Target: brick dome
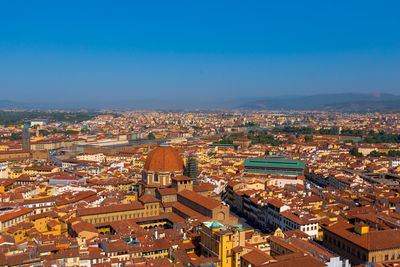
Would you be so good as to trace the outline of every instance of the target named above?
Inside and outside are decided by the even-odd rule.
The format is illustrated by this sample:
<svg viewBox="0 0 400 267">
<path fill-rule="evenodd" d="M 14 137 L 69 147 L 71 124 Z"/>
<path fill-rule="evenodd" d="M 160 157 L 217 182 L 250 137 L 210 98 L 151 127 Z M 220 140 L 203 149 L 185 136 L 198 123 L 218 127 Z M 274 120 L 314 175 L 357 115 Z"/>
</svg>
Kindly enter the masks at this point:
<svg viewBox="0 0 400 267">
<path fill-rule="evenodd" d="M 164 172 L 183 171 L 184 165 L 183 160 L 175 149 L 167 145 L 161 145 L 154 150 L 150 152 L 148 156 L 144 165 L 144 169 L 147 171 Z"/>
</svg>

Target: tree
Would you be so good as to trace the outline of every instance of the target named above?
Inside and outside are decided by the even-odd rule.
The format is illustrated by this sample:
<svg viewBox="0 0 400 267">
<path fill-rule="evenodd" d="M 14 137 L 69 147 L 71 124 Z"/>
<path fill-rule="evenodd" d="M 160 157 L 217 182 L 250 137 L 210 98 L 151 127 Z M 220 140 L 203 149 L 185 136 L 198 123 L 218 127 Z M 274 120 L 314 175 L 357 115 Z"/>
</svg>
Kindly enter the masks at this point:
<svg viewBox="0 0 400 267">
<path fill-rule="evenodd" d="M 149 140 L 154 140 L 155 139 L 155 135 L 151 132 L 150 132 L 147 137 Z"/>
<path fill-rule="evenodd" d="M 388 156 L 391 157 L 395 157 L 400 156 L 400 151 L 395 150 L 391 150 L 388 152 Z"/>
<path fill-rule="evenodd" d="M 10 137 L 9 136 L 9 140 L 13 141 L 17 140 L 21 140 L 22 138 L 22 133 L 12 133 Z"/>
<path fill-rule="evenodd" d="M 371 157 L 376 157 L 387 156 L 387 154 L 382 152 L 379 152 L 375 150 L 374 150 L 370 152 L 368 156 Z"/>
<path fill-rule="evenodd" d="M 40 129 L 39 131 L 39 135 L 40 134 L 44 136 L 48 136 L 50 133 L 50 131 L 44 129 Z"/>
<path fill-rule="evenodd" d="M 354 147 L 350 149 L 349 153 L 354 156 L 358 157 L 362 157 L 363 156 L 358 150 L 358 148 Z"/>
<path fill-rule="evenodd" d="M 345 141 L 344 139 L 344 143 L 349 143 L 353 145 L 355 144 L 354 140 L 350 139 L 346 139 Z"/>
<path fill-rule="evenodd" d="M 309 135 L 308 135 L 306 136 L 305 136 L 304 140 L 305 138 L 305 142 L 313 142 L 313 137 Z"/>
<path fill-rule="evenodd" d="M 67 130 L 63 133 L 66 135 L 72 135 L 80 133 L 79 132 L 79 131 L 68 129 L 70 130 Z"/>
</svg>

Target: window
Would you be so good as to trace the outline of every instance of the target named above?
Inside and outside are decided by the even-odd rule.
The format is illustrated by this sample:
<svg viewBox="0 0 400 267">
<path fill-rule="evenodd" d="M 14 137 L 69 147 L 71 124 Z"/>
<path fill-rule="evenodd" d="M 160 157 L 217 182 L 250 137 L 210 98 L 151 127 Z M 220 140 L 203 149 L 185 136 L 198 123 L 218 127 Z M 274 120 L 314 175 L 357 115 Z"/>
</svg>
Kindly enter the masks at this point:
<svg viewBox="0 0 400 267">
<path fill-rule="evenodd" d="M 385 255 L 385 261 L 388 261 L 389 257 L 389 255 Z"/>
<path fill-rule="evenodd" d="M 158 174 L 154 174 L 153 182 L 154 181 L 155 182 L 159 182 L 159 179 Z"/>
</svg>

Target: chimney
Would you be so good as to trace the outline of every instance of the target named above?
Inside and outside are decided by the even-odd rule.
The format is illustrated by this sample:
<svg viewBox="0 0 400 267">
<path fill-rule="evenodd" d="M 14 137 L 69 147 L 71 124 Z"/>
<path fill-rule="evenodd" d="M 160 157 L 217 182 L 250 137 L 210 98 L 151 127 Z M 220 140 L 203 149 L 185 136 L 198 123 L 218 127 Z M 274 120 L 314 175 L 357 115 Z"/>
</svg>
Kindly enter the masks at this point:
<svg viewBox="0 0 400 267">
<path fill-rule="evenodd" d="M 357 234 L 361 235 L 366 234 L 369 232 L 369 227 L 368 225 L 363 223 L 357 222 L 355 225 L 354 230 Z"/>
<path fill-rule="evenodd" d="M 239 245 L 240 247 L 244 247 L 245 243 L 245 231 L 241 230 L 239 230 Z"/>
<path fill-rule="evenodd" d="M 155 237 L 156 241 L 158 238 L 158 234 L 157 227 L 155 227 Z"/>
</svg>

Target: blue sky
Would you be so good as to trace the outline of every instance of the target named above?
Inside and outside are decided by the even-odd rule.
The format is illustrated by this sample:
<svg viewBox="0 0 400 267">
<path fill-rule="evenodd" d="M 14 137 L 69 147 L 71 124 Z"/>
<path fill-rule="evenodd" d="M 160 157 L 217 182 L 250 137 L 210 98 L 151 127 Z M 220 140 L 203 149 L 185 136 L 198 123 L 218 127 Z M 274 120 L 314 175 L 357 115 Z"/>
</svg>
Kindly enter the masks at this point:
<svg viewBox="0 0 400 267">
<path fill-rule="evenodd" d="M 13 1 L 0 2 L 0 81 L 1 99 L 44 102 L 55 101 L 100 102 L 117 101 L 207 101 L 213 99 L 348 92 L 377 92 L 400 93 L 400 1 L 262 1 L 40 1 Z"/>
</svg>

